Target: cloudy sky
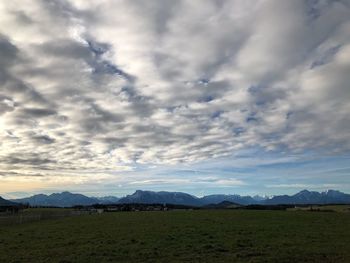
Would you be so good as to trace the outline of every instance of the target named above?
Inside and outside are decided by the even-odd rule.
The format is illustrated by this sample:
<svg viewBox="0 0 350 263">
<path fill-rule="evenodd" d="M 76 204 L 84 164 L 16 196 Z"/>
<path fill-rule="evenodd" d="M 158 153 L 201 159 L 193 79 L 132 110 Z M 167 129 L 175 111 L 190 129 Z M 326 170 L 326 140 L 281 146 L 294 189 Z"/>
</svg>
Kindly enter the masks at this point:
<svg viewBox="0 0 350 263">
<path fill-rule="evenodd" d="M 321 191 L 330 188 L 350 192 L 350 0 L 310 0 L 281 1 L 277 0 L 114 0 L 13 0 L 0 2 L 0 196 L 17 197 L 33 193 L 67 190 L 92 195 L 124 195 L 138 189 L 184 191 L 198 195 L 217 193 L 263 194 L 292 193 L 305 188 Z"/>
</svg>

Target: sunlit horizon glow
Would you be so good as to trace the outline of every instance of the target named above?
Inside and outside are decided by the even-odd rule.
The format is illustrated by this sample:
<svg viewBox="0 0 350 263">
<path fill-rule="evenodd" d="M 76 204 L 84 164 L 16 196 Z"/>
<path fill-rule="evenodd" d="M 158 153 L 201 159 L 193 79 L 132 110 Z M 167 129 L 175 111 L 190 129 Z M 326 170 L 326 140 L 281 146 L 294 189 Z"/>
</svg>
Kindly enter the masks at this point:
<svg viewBox="0 0 350 263">
<path fill-rule="evenodd" d="M 111 195 L 121 196 L 139 189 L 177 191 L 188 192 L 199 196 L 214 193 L 266 194 L 291 193 L 307 188 L 313 190 L 337 189 L 350 193 L 350 5 L 348 1 L 308 0 L 283 1 L 273 0 L 232 0 L 118 1 L 66 0 L 55 1 L 33 0 L 16 0 L 0 2 L 0 195 L 13 198 L 38 193 L 49 193 L 67 190 L 96 196 Z"/>
</svg>

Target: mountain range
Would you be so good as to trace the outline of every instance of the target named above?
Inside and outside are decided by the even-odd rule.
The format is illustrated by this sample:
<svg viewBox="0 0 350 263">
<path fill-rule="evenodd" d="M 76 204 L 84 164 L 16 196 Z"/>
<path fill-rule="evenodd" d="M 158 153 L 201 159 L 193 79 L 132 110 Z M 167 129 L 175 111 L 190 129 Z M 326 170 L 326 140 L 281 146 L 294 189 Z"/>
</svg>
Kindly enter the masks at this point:
<svg viewBox="0 0 350 263">
<path fill-rule="evenodd" d="M 328 204 L 332 203 L 335 204 L 339 204 L 350 203 L 350 194 L 346 194 L 339 191 L 333 190 L 328 190 L 324 192 L 318 193 L 320 192 L 313 191 L 303 190 L 292 196 L 284 195 L 275 196 L 271 198 L 264 201 L 264 204 L 274 205 L 277 204 Z"/>
<path fill-rule="evenodd" d="M 158 192 L 148 191 L 137 190 L 136 192 L 131 195 L 127 195 L 127 196 L 120 199 L 118 203 L 142 203 L 146 204 L 159 203 L 161 204 L 164 203 L 180 205 L 197 206 L 201 206 L 202 204 L 200 199 L 192 195 L 186 193 L 178 192 L 168 192 L 162 191 Z"/>
<path fill-rule="evenodd" d="M 252 196 L 230 195 L 218 194 L 220 195 L 208 195 L 200 198 L 183 192 L 170 192 L 162 191 L 158 192 L 137 190 L 133 194 L 120 198 L 112 196 L 102 197 L 90 197 L 80 194 L 74 194 L 69 192 L 55 193 L 50 195 L 40 194 L 25 198 L 11 200 L 12 202 L 29 204 L 33 206 L 46 206 L 69 207 L 77 205 L 110 204 L 117 204 L 139 203 L 146 204 L 163 203 L 180 205 L 197 206 L 205 206 L 211 204 L 218 204 L 225 201 L 241 205 L 259 204 L 264 205 L 291 204 L 350 204 L 350 194 L 346 194 L 335 190 L 328 190 L 324 192 L 320 192 L 304 190 L 292 195 L 279 195 L 271 197 Z M 7 200 L 0 198 L 0 207 L 2 200 Z"/>
<path fill-rule="evenodd" d="M 80 194 L 74 194 L 66 191 L 61 193 L 54 193 L 50 195 L 40 194 L 25 198 L 10 200 L 17 203 L 28 204 L 32 206 L 47 206 L 66 207 L 70 207 L 78 205 L 82 205 L 86 206 L 96 204 L 109 204 L 118 202 L 119 198 L 113 196 L 101 197 L 88 197 L 84 195 Z"/>
<path fill-rule="evenodd" d="M 17 203 L 4 199 L 1 197 L 0 198 L 0 207 L 4 207 L 13 206 L 19 205 Z"/>
</svg>

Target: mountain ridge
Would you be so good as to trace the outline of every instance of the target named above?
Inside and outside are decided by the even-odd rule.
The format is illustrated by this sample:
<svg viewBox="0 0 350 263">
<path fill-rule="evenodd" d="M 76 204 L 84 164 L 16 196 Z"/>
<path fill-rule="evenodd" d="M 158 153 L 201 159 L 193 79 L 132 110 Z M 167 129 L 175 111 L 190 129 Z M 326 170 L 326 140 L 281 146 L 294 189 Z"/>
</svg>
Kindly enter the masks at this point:
<svg viewBox="0 0 350 263">
<path fill-rule="evenodd" d="M 182 205 L 199 206 L 201 205 L 200 198 L 194 196 L 186 193 L 178 192 L 173 192 L 161 191 L 157 192 L 151 191 L 136 190 L 133 194 L 127 196 L 120 199 L 118 203 L 165 203 Z"/>
<path fill-rule="evenodd" d="M 5 199 L 0 196 L 0 208 L 1 206 L 4 207 L 13 206 L 17 206 L 20 204 L 12 201 L 10 201 Z"/>
<path fill-rule="evenodd" d="M 111 204 L 144 203 L 142 204 L 163 203 L 193 206 L 203 206 L 211 204 L 218 204 L 225 201 L 235 203 L 241 205 L 250 205 L 254 204 L 267 205 L 292 204 L 298 205 L 307 204 L 350 204 L 350 195 L 336 190 L 328 190 L 323 192 L 311 191 L 305 189 L 293 195 L 277 195 L 269 198 L 258 196 L 243 196 L 235 194 L 218 194 L 199 197 L 183 192 L 152 191 L 136 190 L 134 193 L 121 198 L 112 196 L 102 197 L 90 197 L 80 194 L 74 194 L 69 192 L 55 193 L 50 195 L 40 194 L 34 195 L 30 197 L 9 200 L 17 203 L 27 203 L 33 206 L 51 206 L 66 207 L 78 205 Z"/>
<path fill-rule="evenodd" d="M 32 206 L 42 206 L 65 207 L 70 207 L 78 205 L 91 205 L 100 203 L 99 199 L 92 197 L 88 197 L 84 195 L 71 193 L 66 191 L 59 193 L 54 193 L 49 195 L 43 194 L 39 194 L 24 198 L 16 199 L 12 199 L 11 201 L 24 204 L 28 204 Z"/>
<path fill-rule="evenodd" d="M 350 203 L 350 194 L 346 194 L 342 192 L 335 190 L 329 190 L 322 192 L 313 191 L 309 191 L 305 189 L 295 194 L 290 196 L 286 195 L 275 196 L 269 199 L 265 200 L 264 204 L 269 204 L 273 205 L 278 204 L 321 204 L 342 203 L 346 204 Z"/>
</svg>

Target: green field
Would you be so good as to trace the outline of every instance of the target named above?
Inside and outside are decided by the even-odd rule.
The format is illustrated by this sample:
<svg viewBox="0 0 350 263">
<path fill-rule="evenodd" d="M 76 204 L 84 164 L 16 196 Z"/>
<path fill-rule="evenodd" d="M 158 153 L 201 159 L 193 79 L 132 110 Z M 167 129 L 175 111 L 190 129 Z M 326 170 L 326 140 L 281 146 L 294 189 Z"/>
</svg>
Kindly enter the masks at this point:
<svg viewBox="0 0 350 263">
<path fill-rule="evenodd" d="M 343 212 L 349 213 L 350 211 L 350 205 L 312 205 L 314 206 L 298 207 L 289 209 L 287 210 L 294 211 L 305 211 L 314 210 L 327 211 L 340 212 L 345 213 Z"/>
<path fill-rule="evenodd" d="M 0 226 L 5 225 L 15 224 L 19 224 L 37 221 L 52 219 L 57 219 L 61 218 L 66 217 L 76 216 L 89 213 L 86 211 L 75 211 L 74 209 L 64 208 L 30 208 L 22 210 L 18 213 L 14 214 L 0 214 Z"/>
<path fill-rule="evenodd" d="M 0 262 L 144 262 L 350 262 L 350 213 L 289 211 L 203 210 L 189 211 L 147 212 L 130 212 L 108 213 L 65 218 L 54 220 L 46 220 L 18 225 L 0 226 Z"/>
</svg>

